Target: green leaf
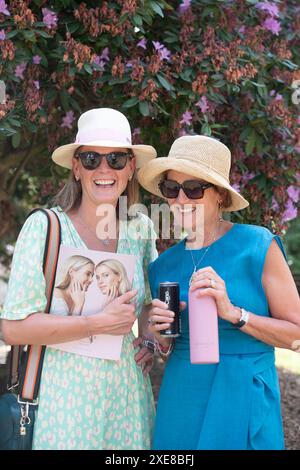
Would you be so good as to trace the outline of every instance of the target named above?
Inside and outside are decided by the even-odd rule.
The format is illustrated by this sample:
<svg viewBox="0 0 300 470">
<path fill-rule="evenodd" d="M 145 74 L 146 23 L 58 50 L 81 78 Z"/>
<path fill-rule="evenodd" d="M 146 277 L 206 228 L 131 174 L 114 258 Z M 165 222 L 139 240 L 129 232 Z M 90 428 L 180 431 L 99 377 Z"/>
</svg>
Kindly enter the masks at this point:
<svg viewBox="0 0 300 470">
<path fill-rule="evenodd" d="M 141 16 L 137 14 L 136 13 L 133 17 L 133 21 L 135 26 L 140 27 L 138 26 L 142 26 L 143 22 L 143 20 Z"/>
<path fill-rule="evenodd" d="M 88 64 L 84 64 L 84 68 L 88 74 L 92 75 L 93 72 L 92 67 Z"/>
<path fill-rule="evenodd" d="M 150 4 L 153 10 L 154 11 L 163 18 L 164 18 L 164 14 L 162 9 L 161 8 L 156 2 L 152 1 L 150 1 Z"/>
<path fill-rule="evenodd" d="M 149 108 L 149 104 L 148 103 L 144 101 L 140 101 L 139 104 L 139 110 L 142 115 L 146 117 L 147 116 L 149 116 L 150 112 Z"/>
<path fill-rule="evenodd" d="M 12 137 L 12 145 L 16 150 L 19 146 L 21 141 L 21 134 L 22 133 L 19 132 L 15 133 Z"/>
<path fill-rule="evenodd" d="M 251 153 L 252 153 L 255 147 L 256 143 L 256 133 L 254 129 L 252 129 L 249 134 L 247 141 L 246 148 L 245 150 L 248 157 Z"/>
<path fill-rule="evenodd" d="M 11 39 L 12 38 L 18 34 L 18 31 L 14 30 L 15 31 L 11 31 L 7 33 L 6 32 L 6 37 L 7 39 Z"/>
<path fill-rule="evenodd" d="M 51 34 L 50 36 L 46 31 L 42 30 L 36 30 L 37 33 L 44 38 L 51 38 Z"/>
<path fill-rule="evenodd" d="M 133 97 L 129 99 L 122 104 L 122 107 L 126 108 L 130 108 L 136 105 L 139 101 L 138 97 L 134 96 L 136 97 Z"/>
<path fill-rule="evenodd" d="M 24 39 L 28 40 L 29 41 L 34 42 L 36 41 L 36 37 L 34 33 L 34 31 L 28 31 L 24 30 L 23 33 Z"/>
<path fill-rule="evenodd" d="M 162 75 L 158 74 L 157 73 L 157 77 L 159 81 L 164 88 L 169 91 L 174 90 L 174 87 L 169 83 L 167 79 L 165 79 Z"/>
</svg>

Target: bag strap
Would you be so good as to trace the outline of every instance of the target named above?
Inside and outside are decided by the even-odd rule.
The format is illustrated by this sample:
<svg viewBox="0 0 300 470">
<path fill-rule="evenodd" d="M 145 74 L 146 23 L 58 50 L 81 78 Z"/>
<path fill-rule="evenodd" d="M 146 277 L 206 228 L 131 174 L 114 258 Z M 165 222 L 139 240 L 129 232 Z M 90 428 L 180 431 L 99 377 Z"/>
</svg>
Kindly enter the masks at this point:
<svg viewBox="0 0 300 470">
<path fill-rule="evenodd" d="M 34 209 L 29 216 L 35 212 L 40 211 L 46 215 L 48 224 L 43 263 L 43 271 L 46 283 L 46 295 L 47 301 L 45 313 L 49 313 L 51 303 L 58 258 L 61 241 L 61 228 L 58 216 L 54 211 L 47 209 Z M 22 376 L 20 382 L 20 401 L 36 401 L 38 394 L 43 361 L 46 346 L 42 345 L 28 345 L 26 353 L 25 363 Z M 9 388 L 15 388 L 18 384 L 19 372 L 20 346 L 12 346 L 11 358 L 10 379 Z"/>
</svg>

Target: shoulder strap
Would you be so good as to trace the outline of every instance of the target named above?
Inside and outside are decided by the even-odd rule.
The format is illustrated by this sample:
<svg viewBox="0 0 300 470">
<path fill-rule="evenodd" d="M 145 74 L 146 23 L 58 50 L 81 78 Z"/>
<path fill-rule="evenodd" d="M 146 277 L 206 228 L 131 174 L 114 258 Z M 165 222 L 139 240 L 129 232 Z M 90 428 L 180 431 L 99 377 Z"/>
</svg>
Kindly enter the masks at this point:
<svg viewBox="0 0 300 470">
<path fill-rule="evenodd" d="M 61 240 L 61 227 L 58 217 L 54 211 L 46 209 L 35 209 L 29 215 L 37 211 L 41 211 L 46 215 L 48 223 L 43 263 L 43 270 L 46 283 L 46 290 L 47 304 L 45 309 L 45 313 L 49 313 L 51 302 L 58 259 Z M 28 345 L 26 355 L 25 363 L 20 384 L 20 393 L 22 401 L 32 401 L 36 399 L 38 394 L 43 360 L 46 346 L 36 345 Z M 14 388 L 18 385 L 19 369 L 20 346 L 13 346 L 11 355 L 10 388 Z"/>
</svg>

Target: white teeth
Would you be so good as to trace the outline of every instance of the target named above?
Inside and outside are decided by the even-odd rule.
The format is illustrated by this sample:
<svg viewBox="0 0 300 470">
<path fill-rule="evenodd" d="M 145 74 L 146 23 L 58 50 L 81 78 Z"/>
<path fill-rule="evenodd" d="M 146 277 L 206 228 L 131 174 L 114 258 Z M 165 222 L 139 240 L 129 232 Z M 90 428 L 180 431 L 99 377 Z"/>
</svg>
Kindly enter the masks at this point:
<svg viewBox="0 0 300 470">
<path fill-rule="evenodd" d="M 94 180 L 94 182 L 95 184 L 100 186 L 101 185 L 111 185 L 115 183 L 115 180 Z"/>
</svg>

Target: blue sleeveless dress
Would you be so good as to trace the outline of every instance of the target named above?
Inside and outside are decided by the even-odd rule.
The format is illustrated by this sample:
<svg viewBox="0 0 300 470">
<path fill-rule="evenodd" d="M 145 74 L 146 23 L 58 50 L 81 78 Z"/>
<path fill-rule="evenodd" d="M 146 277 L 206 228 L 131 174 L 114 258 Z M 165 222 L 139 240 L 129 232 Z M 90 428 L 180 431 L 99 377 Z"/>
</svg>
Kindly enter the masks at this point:
<svg viewBox="0 0 300 470">
<path fill-rule="evenodd" d="M 196 365 L 190 363 L 188 312 L 188 307 L 181 313 L 182 325 L 182 334 L 176 341 L 174 350 L 167 362 L 159 394 L 153 444 L 155 450 L 191 449 L 216 450 L 284 449 L 284 442 L 280 404 L 280 392 L 274 357 L 274 348 L 236 328 L 230 323 L 219 318 L 219 340 L 220 364 Z M 274 235 L 266 228 L 244 224 L 234 224 L 228 232 L 212 244 L 198 269 L 210 265 L 226 283 L 228 295 L 232 303 L 258 315 L 269 317 L 270 313 L 265 293 L 262 284 L 262 276 L 266 254 L 273 239 L 277 241 L 280 248 L 284 252 L 280 238 Z M 180 282 L 180 300 L 188 301 L 188 283 L 193 270 L 191 254 L 185 247 L 184 239 L 158 257 L 148 268 L 149 280 L 153 299 L 158 297 L 159 282 L 172 281 Z M 192 251 L 196 263 L 201 257 L 202 249 Z"/>
</svg>

